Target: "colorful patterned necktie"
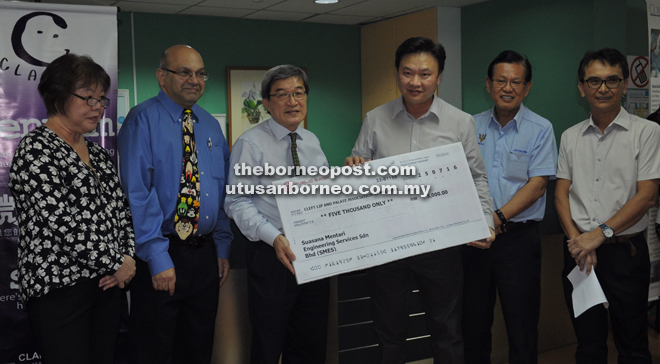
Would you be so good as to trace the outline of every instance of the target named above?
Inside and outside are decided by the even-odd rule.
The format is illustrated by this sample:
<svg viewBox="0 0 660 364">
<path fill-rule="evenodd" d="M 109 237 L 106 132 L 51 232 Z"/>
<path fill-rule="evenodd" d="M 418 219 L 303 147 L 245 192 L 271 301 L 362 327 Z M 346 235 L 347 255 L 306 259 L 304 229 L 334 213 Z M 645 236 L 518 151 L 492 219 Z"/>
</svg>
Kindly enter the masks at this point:
<svg viewBox="0 0 660 364">
<path fill-rule="evenodd" d="M 300 163 L 297 151 L 297 142 L 296 144 L 297 137 L 297 133 L 293 132 L 295 133 L 289 133 L 289 135 L 291 139 L 291 152 L 294 165 L 295 169 L 295 173 L 294 173 L 297 177 L 298 173 L 298 167 L 300 167 Z"/>
<path fill-rule="evenodd" d="M 175 218 L 175 230 L 181 240 L 186 240 L 192 236 L 197 231 L 199 216 L 200 201 L 199 197 L 200 187 L 197 154 L 194 132 L 193 121 L 190 109 L 185 109 L 182 124 L 183 148 L 183 169 L 180 181 L 180 185 Z"/>
</svg>

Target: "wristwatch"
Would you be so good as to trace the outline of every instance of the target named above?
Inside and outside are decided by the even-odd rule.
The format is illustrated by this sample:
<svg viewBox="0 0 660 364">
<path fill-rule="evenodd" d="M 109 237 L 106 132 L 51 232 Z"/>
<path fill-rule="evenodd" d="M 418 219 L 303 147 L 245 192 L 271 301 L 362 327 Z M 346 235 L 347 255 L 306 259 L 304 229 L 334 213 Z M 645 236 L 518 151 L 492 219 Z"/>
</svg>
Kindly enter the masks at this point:
<svg viewBox="0 0 660 364">
<path fill-rule="evenodd" d="M 502 225 L 505 225 L 507 222 L 507 220 L 501 210 L 498 209 L 494 211 L 497 215 L 501 221 Z"/>
<path fill-rule="evenodd" d="M 610 237 L 611 239 L 614 235 L 614 230 L 610 227 L 604 223 L 598 226 L 601 228 L 603 236 L 609 239 Z"/>
</svg>

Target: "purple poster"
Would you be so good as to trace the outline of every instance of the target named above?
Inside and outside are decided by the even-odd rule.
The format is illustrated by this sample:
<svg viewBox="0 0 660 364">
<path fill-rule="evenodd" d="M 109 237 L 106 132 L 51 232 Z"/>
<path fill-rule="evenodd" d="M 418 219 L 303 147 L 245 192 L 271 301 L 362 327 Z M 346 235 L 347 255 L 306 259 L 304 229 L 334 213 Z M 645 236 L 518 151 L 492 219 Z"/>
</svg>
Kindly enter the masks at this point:
<svg viewBox="0 0 660 364">
<path fill-rule="evenodd" d="M 0 2 L 0 364 L 17 363 L 36 364 L 42 361 L 31 338 L 26 315 L 19 297 L 17 263 L 17 242 L 18 228 L 13 198 L 8 187 L 8 171 L 15 148 L 22 137 L 31 130 L 47 121 L 46 110 L 36 88 L 44 68 L 53 60 L 66 53 L 88 55 L 103 67 L 110 76 L 112 84 L 106 95 L 111 101 L 97 130 L 85 136 L 104 146 L 116 161 L 117 110 L 116 106 L 117 84 L 117 27 L 116 8 L 108 6 L 82 6 L 36 3 Z"/>
</svg>

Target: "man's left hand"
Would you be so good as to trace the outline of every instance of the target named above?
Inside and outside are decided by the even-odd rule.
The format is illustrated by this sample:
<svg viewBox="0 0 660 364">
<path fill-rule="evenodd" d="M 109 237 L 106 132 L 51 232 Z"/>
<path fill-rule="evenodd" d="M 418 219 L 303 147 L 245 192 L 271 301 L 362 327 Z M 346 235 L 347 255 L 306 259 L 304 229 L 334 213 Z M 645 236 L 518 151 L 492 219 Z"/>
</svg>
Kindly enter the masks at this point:
<svg viewBox="0 0 660 364">
<path fill-rule="evenodd" d="M 481 249 L 489 249 L 494 240 L 496 235 L 495 232 L 492 228 L 489 228 L 491 233 L 491 236 L 485 239 L 481 239 L 481 240 L 471 242 L 466 245 L 474 247 Z"/>
<path fill-rule="evenodd" d="M 578 264 L 579 266 L 588 254 L 600 246 L 606 239 L 601 232 L 600 227 L 595 230 L 587 233 L 584 233 L 574 238 L 567 241 L 569 251 Z"/>
<path fill-rule="evenodd" d="M 576 263 L 579 267 L 581 271 L 585 271 L 584 270 L 586 266 L 586 274 L 589 275 L 593 269 L 594 268 L 596 267 L 597 263 L 597 257 L 595 249 L 585 256 L 585 259 L 579 262 L 576 261 Z"/>
<path fill-rule="evenodd" d="M 282 235 L 278 235 L 274 241 L 273 246 L 277 257 L 282 263 L 291 273 L 295 275 L 295 271 L 293 267 L 292 262 L 296 260 L 295 255 L 290 248 L 290 245 L 288 239 Z"/>
<path fill-rule="evenodd" d="M 222 286 L 225 282 L 228 276 L 230 265 L 228 259 L 220 258 L 218 258 L 219 275 L 220 281 L 219 286 Z"/>
</svg>

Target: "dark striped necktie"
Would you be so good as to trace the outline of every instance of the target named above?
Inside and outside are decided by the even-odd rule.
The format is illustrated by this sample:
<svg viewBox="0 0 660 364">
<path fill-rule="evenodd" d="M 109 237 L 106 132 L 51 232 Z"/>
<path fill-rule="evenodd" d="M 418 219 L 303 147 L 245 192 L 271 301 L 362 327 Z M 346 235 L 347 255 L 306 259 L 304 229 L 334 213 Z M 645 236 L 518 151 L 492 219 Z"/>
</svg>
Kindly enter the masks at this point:
<svg viewBox="0 0 660 364">
<path fill-rule="evenodd" d="M 297 133 L 293 132 L 295 133 L 289 133 L 289 135 L 291 139 L 291 152 L 294 165 L 295 169 L 295 174 L 297 177 L 298 173 L 298 170 L 300 166 L 300 163 L 297 151 L 297 142 L 296 144 L 297 137 Z"/>
</svg>

